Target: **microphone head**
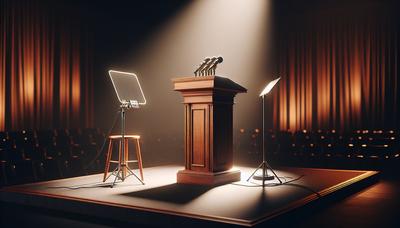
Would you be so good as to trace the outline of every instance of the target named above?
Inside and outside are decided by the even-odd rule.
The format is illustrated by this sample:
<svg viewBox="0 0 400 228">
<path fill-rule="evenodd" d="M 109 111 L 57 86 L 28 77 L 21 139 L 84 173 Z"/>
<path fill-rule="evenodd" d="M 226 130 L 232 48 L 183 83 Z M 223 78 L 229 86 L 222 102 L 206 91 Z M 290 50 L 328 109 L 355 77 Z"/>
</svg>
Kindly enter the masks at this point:
<svg viewBox="0 0 400 228">
<path fill-rule="evenodd" d="M 212 65 L 217 61 L 217 56 L 216 58 L 215 56 L 210 59 L 210 60 L 207 64 L 206 68 L 208 68 Z"/>
<path fill-rule="evenodd" d="M 220 56 L 218 57 L 216 62 L 218 63 L 222 63 L 223 62 L 223 58 L 224 57 Z"/>
<path fill-rule="evenodd" d="M 203 61 L 194 72 L 196 76 L 198 72 L 202 70 L 201 69 L 205 68 L 203 67 L 207 65 L 211 58 L 210 57 L 206 57 Z"/>
<path fill-rule="evenodd" d="M 213 57 L 203 65 L 205 66 L 201 68 L 200 72 L 203 73 L 211 66 L 216 59 L 216 57 Z"/>
</svg>

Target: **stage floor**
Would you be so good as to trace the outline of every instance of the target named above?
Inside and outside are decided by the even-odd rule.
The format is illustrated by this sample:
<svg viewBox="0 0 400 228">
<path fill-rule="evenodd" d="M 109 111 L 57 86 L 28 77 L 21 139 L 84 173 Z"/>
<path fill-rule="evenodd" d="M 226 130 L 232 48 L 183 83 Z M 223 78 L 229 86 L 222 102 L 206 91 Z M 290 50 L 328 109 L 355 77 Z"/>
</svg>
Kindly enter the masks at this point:
<svg viewBox="0 0 400 228">
<path fill-rule="evenodd" d="M 218 186 L 208 186 L 186 185 L 176 183 L 176 172 L 184 167 L 177 166 L 161 166 L 144 169 L 145 185 L 140 184 L 132 175 L 124 182 L 115 184 L 114 188 L 110 188 L 111 177 L 106 183 L 102 183 L 102 174 L 86 176 L 22 185 L 6 187 L 0 190 L 0 200 L 4 202 L 13 203 L 59 211 L 126 223 L 144 224 L 152 226 L 173 227 L 179 225 L 202 226 L 210 224 L 224 226 L 234 225 L 243 226 L 254 226 L 328 196 L 334 195 L 346 189 L 357 188 L 377 180 L 378 172 L 372 171 L 360 171 L 296 168 L 280 168 L 275 171 L 287 184 L 277 186 L 278 180 L 268 181 L 265 188 L 260 187 L 261 182 L 256 181 L 246 182 L 246 180 L 254 169 L 246 167 L 234 167 L 241 170 L 241 177 L 242 181 Z"/>
</svg>

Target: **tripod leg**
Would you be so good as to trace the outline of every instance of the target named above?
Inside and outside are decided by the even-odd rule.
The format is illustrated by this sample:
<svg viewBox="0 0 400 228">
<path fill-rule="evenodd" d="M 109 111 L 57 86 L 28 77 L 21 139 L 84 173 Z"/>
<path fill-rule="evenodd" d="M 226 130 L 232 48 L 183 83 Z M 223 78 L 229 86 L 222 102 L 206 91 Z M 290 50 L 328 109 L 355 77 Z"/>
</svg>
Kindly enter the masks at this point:
<svg viewBox="0 0 400 228">
<path fill-rule="evenodd" d="M 113 188 L 119 176 L 120 170 L 118 170 L 114 180 L 111 186 L 111 188 Z"/>
<path fill-rule="evenodd" d="M 277 178 L 281 185 L 283 183 L 274 171 L 270 165 L 266 162 L 265 162 L 267 166 L 272 172 L 276 178 Z"/>
<path fill-rule="evenodd" d="M 259 169 L 263 166 L 264 162 L 260 164 L 250 176 L 247 180 L 248 181 L 252 178 Z"/>
<path fill-rule="evenodd" d="M 104 181 L 104 182 L 109 179 L 112 175 L 115 175 L 116 170 L 117 172 L 118 167 L 117 167 L 110 173 L 112 174 L 108 175 Z"/>
<path fill-rule="evenodd" d="M 131 175 L 132 175 L 139 180 L 142 184 L 143 185 L 145 185 L 145 183 L 134 173 L 133 172 L 131 169 L 128 169 L 128 171 L 130 174 Z"/>
</svg>

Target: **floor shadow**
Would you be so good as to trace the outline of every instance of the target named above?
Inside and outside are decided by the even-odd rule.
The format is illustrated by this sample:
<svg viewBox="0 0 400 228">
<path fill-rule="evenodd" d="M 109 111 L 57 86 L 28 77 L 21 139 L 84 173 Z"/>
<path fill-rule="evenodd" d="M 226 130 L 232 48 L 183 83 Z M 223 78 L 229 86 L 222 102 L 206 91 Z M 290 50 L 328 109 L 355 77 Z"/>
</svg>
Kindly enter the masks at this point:
<svg viewBox="0 0 400 228">
<path fill-rule="evenodd" d="M 164 201 L 179 204 L 184 204 L 189 202 L 203 194 L 209 190 L 213 188 L 213 186 L 203 186 L 197 185 L 179 184 L 175 183 L 173 184 L 167 185 L 140 191 L 131 192 L 122 194 L 122 195 L 134 197 L 144 198 L 153 200 Z"/>
</svg>

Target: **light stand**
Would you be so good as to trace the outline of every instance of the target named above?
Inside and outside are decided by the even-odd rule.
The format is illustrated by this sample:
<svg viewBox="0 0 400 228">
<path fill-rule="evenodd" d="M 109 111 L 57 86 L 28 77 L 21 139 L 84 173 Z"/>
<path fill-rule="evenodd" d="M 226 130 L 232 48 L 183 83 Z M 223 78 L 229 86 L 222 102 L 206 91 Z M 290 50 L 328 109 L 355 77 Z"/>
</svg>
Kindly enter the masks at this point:
<svg viewBox="0 0 400 228">
<path fill-rule="evenodd" d="M 262 180 L 262 184 L 263 188 L 265 185 L 265 181 L 272 180 L 276 177 L 281 184 L 283 183 L 266 160 L 265 139 L 265 97 L 280 79 L 281 78 L 279 78 L 270 82 L 265 88 L 260 95 L 262 98 L 262 142 L 263 160 L 262 162 L 251 175 L 247 180 L 248 182 L 253 176 L 253 179 L 258 180 Z M 262 169 L 262 174 L 260 175 L 255 175 L 258 170 L 259 170 Z M 274 175 L 269 175 L 268 173 L 268 169 L 270 169 L 273 174 Z"/>
</svg>

